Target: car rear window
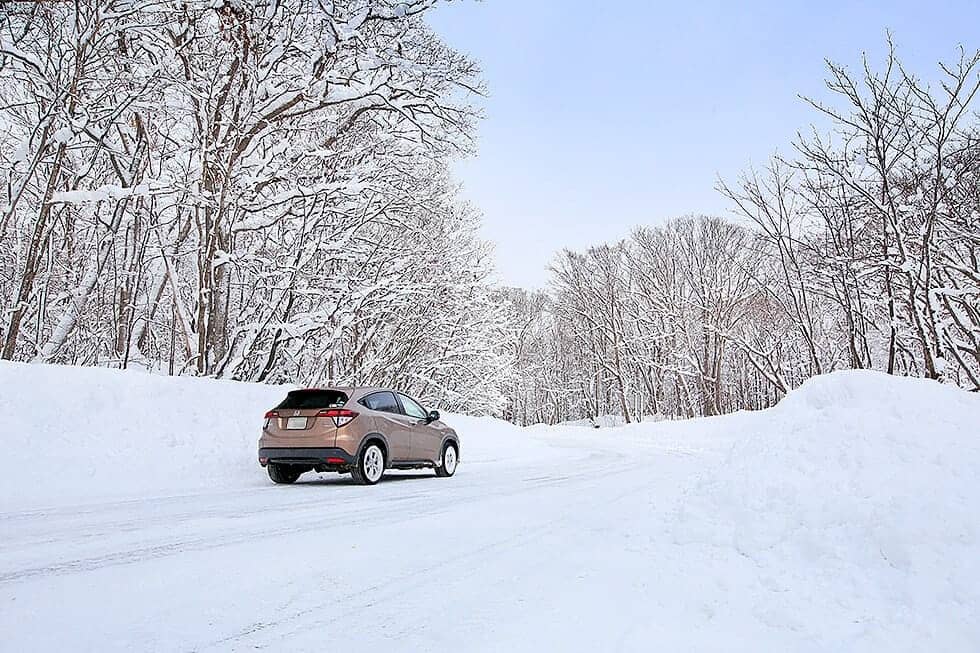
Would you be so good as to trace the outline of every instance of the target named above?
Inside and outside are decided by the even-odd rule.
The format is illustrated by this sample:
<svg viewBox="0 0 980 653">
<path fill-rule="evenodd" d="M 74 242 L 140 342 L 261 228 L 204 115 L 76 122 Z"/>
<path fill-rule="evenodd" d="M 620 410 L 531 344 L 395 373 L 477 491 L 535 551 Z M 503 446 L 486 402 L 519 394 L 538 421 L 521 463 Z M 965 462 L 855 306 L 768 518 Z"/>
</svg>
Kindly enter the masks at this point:
<svg viewBox="0 0 980 653">
<path fill-rule="evenodd" d="M 299 390 L 290 392 L 277 408 L 282 409 L 319 409 L 344 406 L 349 398 L 345 393 L 333 390 Z"/>
</svg>

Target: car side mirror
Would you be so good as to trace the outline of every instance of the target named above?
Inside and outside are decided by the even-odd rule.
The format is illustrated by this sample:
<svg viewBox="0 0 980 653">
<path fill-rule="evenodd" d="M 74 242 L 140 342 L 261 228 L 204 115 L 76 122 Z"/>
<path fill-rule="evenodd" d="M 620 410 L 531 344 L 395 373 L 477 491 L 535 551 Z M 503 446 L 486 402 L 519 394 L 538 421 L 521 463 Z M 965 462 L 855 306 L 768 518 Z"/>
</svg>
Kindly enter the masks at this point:
<svg viewBox="0 0 980 653">
<path fill-rule="evenodd" d="M 440 419 L 440 414 L 438 410 L 432 410 L 428 412 L 427 421 L 431 423 Z"/>
</svg>

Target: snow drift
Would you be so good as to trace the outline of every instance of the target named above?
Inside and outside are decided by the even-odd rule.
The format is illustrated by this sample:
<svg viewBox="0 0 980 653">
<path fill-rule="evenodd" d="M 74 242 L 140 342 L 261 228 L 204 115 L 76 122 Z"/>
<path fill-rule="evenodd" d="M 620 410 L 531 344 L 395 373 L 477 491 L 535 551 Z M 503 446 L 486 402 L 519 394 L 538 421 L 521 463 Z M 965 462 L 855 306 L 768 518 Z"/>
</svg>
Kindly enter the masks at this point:
<svg viewBox="0 0 980 653">
<path fill-rule="evenodd" d="M 3 478 L 3 504 L 9 507 L 45 503 L 79 502 L 99 497 L 134 495 L 143 492 L 189 489 L 246 481 L 256 472 L 255 447 L 263 413 L 283 398 L 286 388 L 196 378 L 159 376 L 140 372 L 63 366 L 6 363 L 0 364 L 0 421 L 8 463 Z"/>
<path fill-rule="evenodd" d="M 292 386 L 277 386 L 189 377 L 171 377 L 135 371 L 0 362 L 0 430 L 8 463 L 0 480 L 0 509 L 81 503 L 99 499 L 138 497 L 150 493 L 185 493 L 211 488 L 262 486 L 269 483 L 265 472 L 257 463 L 257 444 L 264 412 L 279 403 Z M 529 455 L 535 443 L 526 443 L 518 428 L 504 422 L 446 415 L 444 419 L 463 433 L 476 432 L 480 435 L 464 438 L 461 455 L 463 462 L 498 459 L 502 453 Z"/>
<path fill-rule="evenodd" d="M 669 536 L 687 551 L 688 560 L 728 587 L 739 587 L 739 599 L 718 608 L 716 618 L 742 623 L 748 620 L 810 634 L 830 650 L 977 650 L 980 637 L 980 396 L 920 379 L 897 378 L 871 372 L 849 371 L 813 378 L 772 409 L 751 417 L 719 466 L 703 474 L 676 509 Z"/>
</svg>

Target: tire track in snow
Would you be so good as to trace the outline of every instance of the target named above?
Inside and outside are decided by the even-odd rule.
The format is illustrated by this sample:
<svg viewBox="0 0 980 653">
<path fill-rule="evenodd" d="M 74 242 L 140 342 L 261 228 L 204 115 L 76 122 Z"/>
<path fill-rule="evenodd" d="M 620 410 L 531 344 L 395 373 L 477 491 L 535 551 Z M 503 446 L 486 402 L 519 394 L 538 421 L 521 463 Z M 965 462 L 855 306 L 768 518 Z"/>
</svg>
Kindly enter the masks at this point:
<svg viewBox="0 0 980 653">
<path fill-rule="evenodd" d="M 297 516 L 291 504 L 281 506 L 290 517 L 285 522 L 279 519 L 271 526 L 231 532 L 224 530 L 208 536 L 179 539 L 168 543 L 137 546 L 123 550 L 0 572 L 0 586 L 39 577 L 86 572 L 113 566 L 137 563 L 184 553 L 212 550 L 262 539 L 280 537 L 284 528 L 292 532 L 310 532 L 330 529 L 332 522 L 354 527 L 387 518 L 395 523 L 437 513 L 457 503 L 480 499 L 512 496 L 529 490 L 577 482 L 590 482 L 594 475 L 603 476 L 615 471 L 622 472 L 644 466 L 635 462 L 628 467 L 606 464 L 580 476 L 550 475 L 519 479 L 517 483 L 505 483 L 498 477 L 492 477 L 489 484 L 478 483 L 466 487 L 463 492 L 444 493 L 422 492 L 412 502 L 396 501 L 394 505 L 379 504 L 373 509 L 364 510 L 363 495 L 359 495 L 360 501 L 351 500 L 349 510 L 337 513 L 330 504 L 315 500 L 306 503 L 301 516 Z M 121 527 L 119 522 L 112 524 L 101 524 L 99 530 L 91 537 L 103 537 Z M 241 507 L 248 509 L 247 517 L 254 517 L 254 507 L 240 506 L 233 513 L 220 513 L 224 517 L 242 515 Z M 331 523 L 327 524 L 311 518 L 322 513 L 330 517 Z M 140 516 L 124 523 L 139 531 Z M 55 542 L 77 539 L 77 533 L 67 531 L 63 540 L 51 540 Z M 180 526 L 171 519 L 164 520 L 172 531 Z M 202 513 L 189 511 L 183 514 L 199 519 Z M 9 559 L 12 553 L 9 539 L 4 557 Z M 205 517 L 205 524 L 215 517 Z M 433 505 L 433 498 L 442 501 Z M 392 497 L 380 497 L 390 502 Z M 497 491 L 487 492 L 490 487 Z"/>
<path fill-rule="evenodd" d="M 270 642 L 246 642 L 254 637 L 275 638 L 274 642 L 288 641 L 293 636 L 330 626 L 362 611 L 387 602 L 441 580 L 448 567 L 454 570 L 453 577 L 457 580 L 473 577 L 482 567 L 472 562 L 501 555 L 556 531 L 559 525 L 570 521 L 586 507 L 607 506 L 651 486 L 655 479 L 643 474 L 637 482 L 611 496 L 589 492 L 592 501 L 578 502 L 557 515 L 533 526 L 449 557 L 441 557 L 435 562 L 408 570 L 402 573 L 366 587 L 359 587 L 297 610 L 279 618 L 256 622 L 233 634 L 193 648 L 194 651 L 224 650 L 233 649 L 243 645 L 250 649 L 265 648 Z M 581 477 L 561 476 L 560 480 L 581 480 L 583 485 L 608 487 L 608 481 L 586 476 Z M 623 475 L 645 468 L 641 463 L 624 467 L 620 465 L 614 469 Z M 284 610 L 279 609 L 268 612 L 282 615 Z M 503 498 L 513 493 L 493 496 Z M 539 481 L 549 477 L 539 477 Z"/>
</svg>

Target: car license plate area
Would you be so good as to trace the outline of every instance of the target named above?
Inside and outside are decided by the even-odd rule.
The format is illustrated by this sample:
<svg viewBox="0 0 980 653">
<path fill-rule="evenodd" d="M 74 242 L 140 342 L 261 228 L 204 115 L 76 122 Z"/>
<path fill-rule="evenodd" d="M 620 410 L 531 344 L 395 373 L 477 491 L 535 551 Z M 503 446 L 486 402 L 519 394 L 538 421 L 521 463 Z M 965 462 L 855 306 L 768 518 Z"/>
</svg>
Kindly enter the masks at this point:
<svg viewBox="0 0 980 653">
<path fill-rule="evenodd" d="M 306 429 L 307 425 L 307 417 L 289 417 L 286 422 L 286 430 L 301 430 Z"/>
</svg>

